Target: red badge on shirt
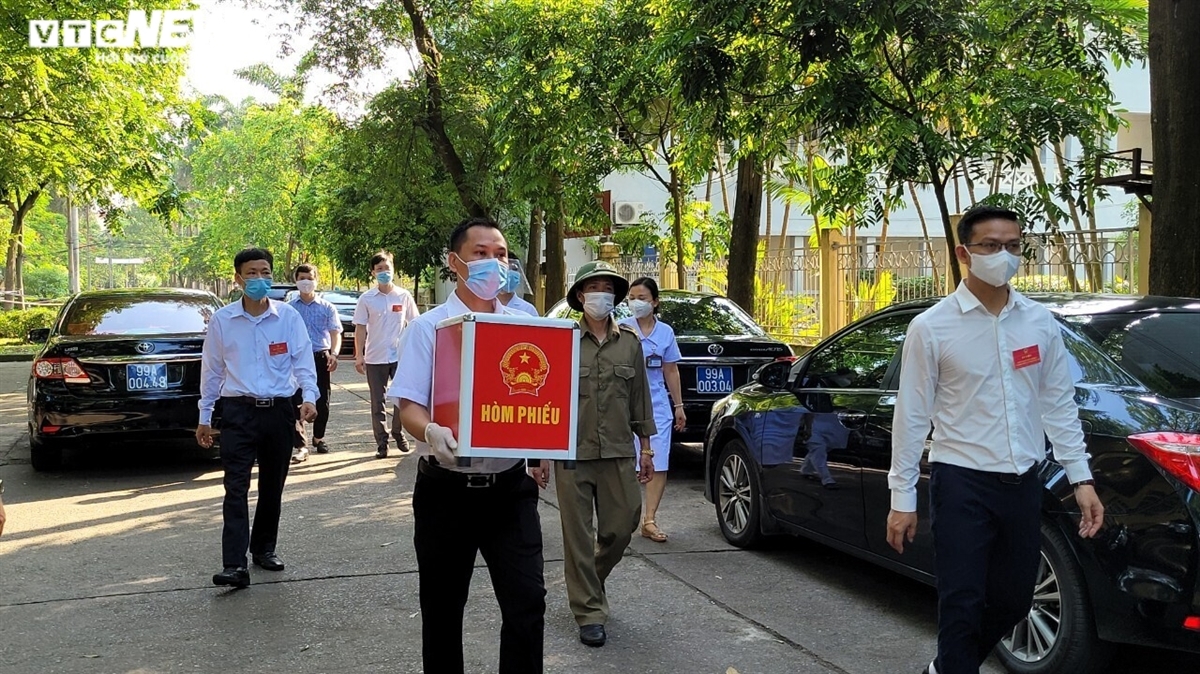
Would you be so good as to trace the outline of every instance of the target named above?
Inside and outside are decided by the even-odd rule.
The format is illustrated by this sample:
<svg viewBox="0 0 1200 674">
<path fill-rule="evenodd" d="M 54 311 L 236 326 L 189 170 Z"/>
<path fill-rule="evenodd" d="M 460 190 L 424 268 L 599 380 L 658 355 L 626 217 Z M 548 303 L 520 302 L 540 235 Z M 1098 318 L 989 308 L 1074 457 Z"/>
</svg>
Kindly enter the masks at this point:
<svg viewBox="0 0 1200 674">
<path fill-rule="evenodd" d="M 288 353 L 288 346 L 286 342 L 281 343 L 273 343 L 269 345 L 269 355 L 274 356 L 282 355 Z"/>
<path fill-rule="evenodd" d="M 1035 345 L 1019 349 L 1013 352 L 1014 365 L 1015 369 L 1020 369 L 1037 364 L 1041 362 L 1040 351 L 1038 345 Z"/>
<path fill-rule="evenodd" d="M 392 304 L 391 307 L 391 311 L 394 312 L 401 312 L 403 309 L 403 304 Z"/>
</svg>

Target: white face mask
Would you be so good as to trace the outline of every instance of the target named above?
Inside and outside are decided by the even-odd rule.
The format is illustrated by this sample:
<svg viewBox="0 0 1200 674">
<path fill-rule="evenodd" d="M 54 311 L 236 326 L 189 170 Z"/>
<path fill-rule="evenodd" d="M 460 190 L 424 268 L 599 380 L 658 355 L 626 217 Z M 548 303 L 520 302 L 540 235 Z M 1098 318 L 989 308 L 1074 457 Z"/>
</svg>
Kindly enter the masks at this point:
<svg viewBox="0 0 1200 674">
<path fill-rule="evenodd" d="M 634 316 L 639 319 L 649 316 L 653 311 L 653 306 L 650 302 L 642 300 L 632 299 L 628 301 L 629 309 Z"/>
<path fill-rule="evenodd" d="M 305 279 L 303 280 L 298 280 L 296 283 L 298 290 L 303 294 L 311 294 L 315 292 L 316 288 L 316 280 Z"/>
<path fill-rule="evenodd" d="M 613 310 L 615 297 L 613 293 L 601 292 L 585 293 L 583 305 L 585 313 L 594 320 L 602 320 L 610 316 Z"/>
<path fill-rule="evenodd" d="M 971 260 L 970 273 L 981 281 L 995 287 L 1003 287 L 1014 277 L 1020 266 L 1021 258 L 1006 251 L 1001 251 L 990 255 L 971 254 Z"/>
</svg>

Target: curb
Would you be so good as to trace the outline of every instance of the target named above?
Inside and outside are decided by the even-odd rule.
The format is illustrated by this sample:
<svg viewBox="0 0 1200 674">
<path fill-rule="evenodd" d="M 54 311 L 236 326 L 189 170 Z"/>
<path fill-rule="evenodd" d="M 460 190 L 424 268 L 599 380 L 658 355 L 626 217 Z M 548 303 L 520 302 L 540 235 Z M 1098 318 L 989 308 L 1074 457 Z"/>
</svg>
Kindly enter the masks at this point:
<svg viewBox="0 0 1200 674">
<path fill-rule="evenodd" d="M 31 362 L 34 360 L 35 354 L 31 353 L 29 354 L 0 354 L 0 363 L 9 362 Z"/>
</svg>

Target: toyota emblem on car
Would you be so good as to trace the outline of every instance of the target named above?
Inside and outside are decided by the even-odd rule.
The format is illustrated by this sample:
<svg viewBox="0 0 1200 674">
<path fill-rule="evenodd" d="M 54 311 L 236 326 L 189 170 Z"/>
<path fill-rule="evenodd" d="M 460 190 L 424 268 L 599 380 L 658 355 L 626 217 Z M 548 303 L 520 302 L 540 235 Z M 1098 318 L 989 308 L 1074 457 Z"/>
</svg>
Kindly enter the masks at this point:
<svg viewBox="0 0 1200 674">
<path fill-rule="evenodd" d="M 721 355 L 723 353 L 724 349 L 722 345 L 714 343 L 708 346 L 707 350 L 710 355 L 717 356 Z"/>
<path fill-rule="evenodd" d="M 153 343 L 147 342 L 140 342 L 135 345 L 135 349 L 137 353 L 142 354 L 148 354 L 153 352 L 155 347 Z"/>
</svg>

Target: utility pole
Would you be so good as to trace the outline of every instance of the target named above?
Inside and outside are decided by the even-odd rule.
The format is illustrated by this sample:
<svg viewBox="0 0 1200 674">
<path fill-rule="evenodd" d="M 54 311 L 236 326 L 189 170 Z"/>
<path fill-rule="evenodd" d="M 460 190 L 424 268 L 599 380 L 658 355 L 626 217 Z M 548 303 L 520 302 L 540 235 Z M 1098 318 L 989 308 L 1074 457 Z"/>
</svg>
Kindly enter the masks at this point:
<svg viewBox="0 0 1200 674">
<path fill-rule="evenodd" d="M 108 246 L 107 244 L 108 252 L 108 288 L 114 288 L 114 277 L 113 258 L 112 241 L 113 237 L 111 232 L 108 232 Z"/>
<path fill-rule="evenodd" d="M 83 232 L 85 255 L 85 271 L 83 286 L 90 291 L 92 288 L 91 269 L 94 255 L 90 242 L 90 218 L 91 204 L 90 202 L 84 212 L 84 234 Z"/>
<path fill-rule="evenodd" d="M 67 217 L 68 223 L 66 236 L 68 248 L 69 293 L 73 295 L 80 293 L 79 243 L 78 214 L 73 197 L 67 196 Z"/>
</svg>

